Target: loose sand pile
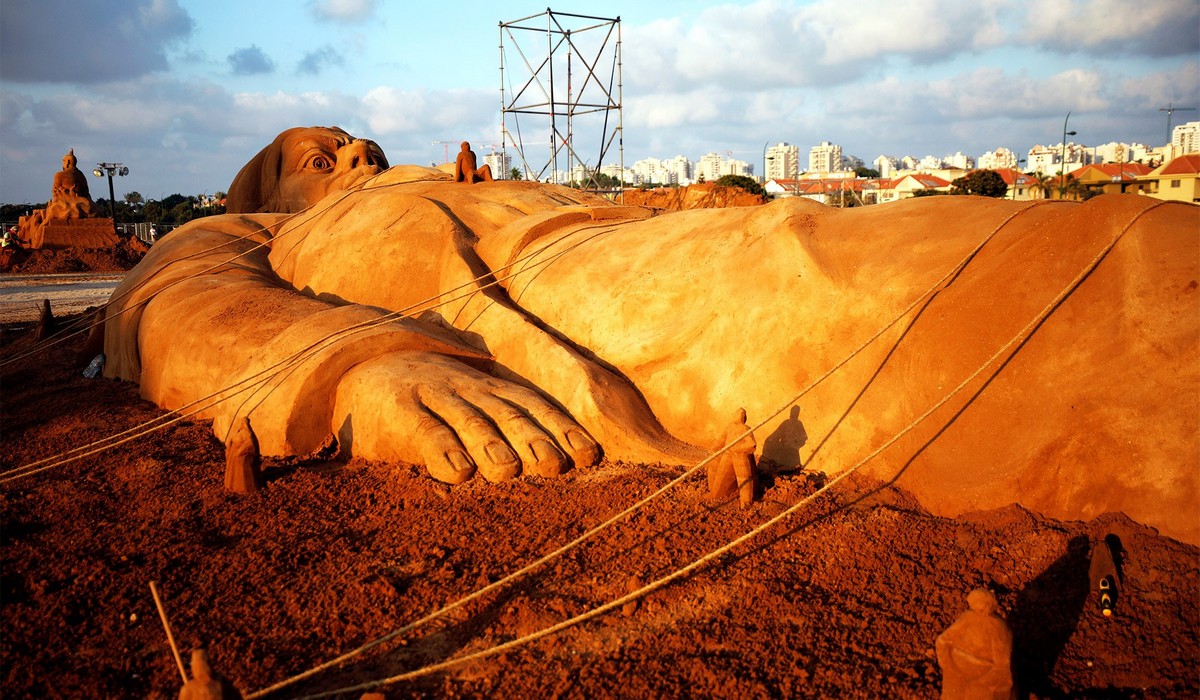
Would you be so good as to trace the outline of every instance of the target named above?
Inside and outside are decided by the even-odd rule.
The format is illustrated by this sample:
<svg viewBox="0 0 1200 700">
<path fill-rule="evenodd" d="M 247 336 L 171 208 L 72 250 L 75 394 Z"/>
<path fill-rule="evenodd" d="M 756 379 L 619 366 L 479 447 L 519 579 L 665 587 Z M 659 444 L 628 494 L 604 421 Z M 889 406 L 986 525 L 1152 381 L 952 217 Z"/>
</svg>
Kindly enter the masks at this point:
<svg viewBox="0 0 1200 700">
<path fill-rule="evenodd" d="M 248 692 L 303 671 L 472 592 L 591 528 L 681 473 L 675 466 L 607 463 L 551 480 L 527 476 L 496 485 L 475 480 L 451 489 L 402 464 L 282 460 L 267 462 L 268 489 L 243 499 L 222 491 L 223 453 L 208 425 L 185 421 L 112 450 L 6 485 L 0 494 L 2 677 L 4 697 L 176 697 L 180 682 L 148 588 L 157 580 L 183 650 L 206 642 L 215 666 Z M 644 599 L 631 614 L 612 613 L 501 655 L 384 689 L 388 697 L 935 697 L 941 684 L 933 640 L 965 607 L 964 596 L 975 586 L 990 586 L 1014 631 L 1018 682 L 1033 697 L 1195 697 L 1200 691 L 1195 662 L 1200 656 L 1200 551 L 1111 513 L 1086 522 L 1048 520 L 1013 506 L 951 519 L 931 516 L 903 492 L 860 481 L 842 487 L 724 559 Z M 752 510 L 705 505 L 703 481 L 693 479 L 551 565 L 441 621 L 285 691 L 287 697 L 387 677 L 523 636 L 625 594 L 633 577 L 650 582 L 745 532 L 813 491 L 820 477 L 802 474 L 774 479 Z M 7 470 L 111 434 L 162 414 L 129 383 L 84 379 L 72 363 L 78 338 L 45 358 L 6 365 L 1 374 L 0 468 Z M 1103 618 L 1087 580 L 1089 544 L 1110 531 L 1122 538 L 1125 584 L 1115 618 Z M 6 357 L 29 347 L 28 328 L 6 327 L 0 339 Z"/>
</svg>

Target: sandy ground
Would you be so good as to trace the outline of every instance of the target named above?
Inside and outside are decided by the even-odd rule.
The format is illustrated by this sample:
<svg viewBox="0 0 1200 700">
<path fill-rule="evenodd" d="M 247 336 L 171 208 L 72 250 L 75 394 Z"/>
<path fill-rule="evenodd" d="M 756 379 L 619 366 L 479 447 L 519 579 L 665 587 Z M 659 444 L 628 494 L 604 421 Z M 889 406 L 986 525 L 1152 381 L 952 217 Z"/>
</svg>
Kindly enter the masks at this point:
<svg viewBox="0 0 1200 700">
<path fill-rule="evenodd" d="M 87 308 L 104 304 L 124 276 L 124 272 L 104 274 L 90 273 L 69 273 L 45 275 L 22 275 L 0 274 L 0 323 L 7 323 L 36 320 L 39 316 L 43 300 L 49 299 L 53 313 L 60 315 L 78 314 Z"/>
<path fill-rule="evenodd" d="M 176 697 L 180 681 L 148 587 L 157 580 L 183 651 L 205 643 L 216 666 L 247 693 L 299 673 L 464 597 L 589 530 L 682 473 L 678 466 L 607 463 L 550 480 L 526 476 L 501 484 L 441 485 L 411 465 L 313 459 L 268 461 L 266 491 L 241 498 L 222 490 L 223 451 L 206 423 L 183 420 L 109 450 L 4 483 L 0 495 L 0 689 L 4 697 Z M 964 595 L 978 585 L 994 590 L 1015 636 L 1014 661 L 1022 698 L 1193 698 L 1200 694 L 1200 551 L 1112 513 L 1090 522 L 1060 522 L 1013 507 L 951 519 L 932 516 L 904 492 L 849 479 L 828 495 L 728 554 L 637 603 L 511 650 L 382 688 L 388 697 L 744 697 L 934 698 L 941 687 L 933 640 L 965 609 Z M 547 565 L 446 616 L 275 695 L 293 697 L 374 681 L 492 648 L 612 601 L 634 586 L 668 574 L 756 527 L 815 490 L 821 475 L 798 474 L 765 480 L 761 501 L 750 509 L 706 502 L 703 479 L 692 479 Z M 83 379 L 74 360 L 79 338 L 0 368 L 0 469 L 7 472 L 164 415 L 127 383 Z M 1123 583 L 1115 617 L 1103 618 L 1087 575 L 1091 546 L 1110 532 L 1123 543 Z M 30 324 L 8 324 L 0 340 L 5 358 L 32 348 Z"/>
</svg>

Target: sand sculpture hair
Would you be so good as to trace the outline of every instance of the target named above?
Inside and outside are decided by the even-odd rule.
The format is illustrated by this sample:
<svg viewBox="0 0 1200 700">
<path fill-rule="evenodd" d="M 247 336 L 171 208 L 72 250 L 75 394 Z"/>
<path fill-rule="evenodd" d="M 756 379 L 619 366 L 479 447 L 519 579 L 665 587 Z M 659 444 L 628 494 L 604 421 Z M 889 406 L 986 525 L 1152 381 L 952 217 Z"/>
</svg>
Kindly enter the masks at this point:
<svg viewBox="0 0 1200 700">
<path fill-rule="evenodd" d="M 1200 453 L 1200 314 L 1195 313 L 1200 272 L 1200 208 L 1137 196 L 1102 196 L 1084 203 L 1027 203 L 968 197 L 927 198 L 843 211 L 792 199 L 757 207 L 654 215 L 570 189 L 520 180 L 458 185 L 445 173 L 409 165 L 381 171 L 383 158 L 338 161 L 321 186 L 289 189 L 289 168 L 318 130 L 288 130 L 243 169 L 229 194 L 233 214 L 197 220 L 161 241 L 115 292 L 106 328 L 107 375 L 141 382 L 142 395 L 169 409 L 212 394 L 231 396 L 241 380 L 272 379 L 257 391 L 240 393 L 207 411 L 219 438 L 247 417 L 264 455 L 307 454 L 334 439 L 344 454 L 425 464 L 439 480 L 502 479 L 524 472 L 549 475 L 600 458 L 695 463 L 741 405 L 753 421 L 779 411 L 757 440 L 832 475 L 879 447 L 971 375 L 979 377 L 872 461 L 871 471 L 911 489 L 933 512 L 951 514 L 1016 502 L 1059 518 L 1085 518 L 1116 509 L 1190 542 L 1200 541 L 1196 455 Z M 839 369 L 804 396 L 803 426 L 788 401 L 834 366 Z M 356 142 L 339 129 L 316 135 L 346 148 Z M 296 217 L 259 210 L 301 211 Z"/>
</svg>

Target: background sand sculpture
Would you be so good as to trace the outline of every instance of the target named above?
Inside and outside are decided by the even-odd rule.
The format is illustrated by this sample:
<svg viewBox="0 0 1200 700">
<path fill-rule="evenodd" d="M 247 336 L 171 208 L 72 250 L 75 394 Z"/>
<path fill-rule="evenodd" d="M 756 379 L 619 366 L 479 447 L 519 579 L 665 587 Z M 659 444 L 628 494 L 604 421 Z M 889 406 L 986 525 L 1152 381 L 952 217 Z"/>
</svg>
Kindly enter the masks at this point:
<svg viewBox="0 0 1200 700">
<path fill-rule="evenodd" d="M 21 216 L 19 222 L 19 237 L 25 246 L 32 249 L 78 247 L 83 248 L 105 248 L 113 246 L 119 241 L 112 229 L 112 219 L 98 218 L 100 214 L 91 198 L 86 176 L 77 166 L 77 159 L 72 148 L 62 159 L 62 168 L 53 177 L 51 198 L 45 209 L 35 210 L 28 216 Z"/>
<path fill-rule="evenodd" d="M 796 453 L 808 466 L 834 474 L 858 460 L 938 401 L 1015 336 L 1119 236 L 1117 245 L 1027 339 L 874 462 L 875 475 L 899 479 L 935 512 L 951 514 L 1015 502 L 1057 517 L 1084 518 L 1115 509 L 1188 541 L 1200 541 L 1195 515 L 1200 426 L 1200 316 L 1197 312 L 1200 209 L 1128 195 L 1040 205 L 964 197 L 914 200 L 881 207 L 837 210 L 807 202 L 779 201 L 763 207 L 694 211 L 661 216 L 550 185 L 505 181 L 464 185 L 437 171 L 364 162 L 361 143 L 336 134 L 319 159 L 302 157 L 314 140 L 291 131 L 273 169 L 251 191 L 284 191 L 294 168 L 322 165 L 310 182 L 341 180 L 324 199 L 299 215 L 234 214 L 197 221 L 161 242 L 115 293 L 107 324 L 108 375 L 140 381 L 144 397 L 173 408 L 253 375 L 338 329 L 414 305 L 426 314 L 339 340 L 288 371 L 267 391 L 223 403 L 210 413 L 219 437 L 237 417 L 248 414 L 265 454 L 306 454 L 336 437 L 341 450 L 364 457 L 424 462 L 436 478 L 457 483 L 477 471 L 498 480 L 528 469 L 544 475 L 597 460 L 597 443 L 614 459 L 690 462 L 723 427 L 733 407 L 745 406 L 752 420 L 783 410 L 758 436 L 763 445 L 790 419 L 788 400 L 895 317 L 991 234 L 996 234 L 949 284 L 802 401 L 805 443 Z M 313 201 L 295 193 L 273 200 L 281 211 L 296 211 Z M 504 291 L 472 281 L 491 272 Z M 455 300 L 460 284 L 476 293 Z"/>
</svg>

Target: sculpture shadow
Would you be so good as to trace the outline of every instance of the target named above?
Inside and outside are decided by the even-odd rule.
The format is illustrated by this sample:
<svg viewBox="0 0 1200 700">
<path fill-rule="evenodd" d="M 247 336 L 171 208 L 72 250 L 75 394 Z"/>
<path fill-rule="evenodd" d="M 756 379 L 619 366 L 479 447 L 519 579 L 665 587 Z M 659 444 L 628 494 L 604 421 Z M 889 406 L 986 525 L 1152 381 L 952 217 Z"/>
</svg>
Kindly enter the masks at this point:
<svg viewBox="0 0 1200 700">
<path fill-rule="evenodd" d="M 799 418 L 800 406 L 792 405 L 789 418 L 781 422 L 774 432 L 763 441 L 761 461 L 765 471 L 781 472 L 792 471 L 804 468 L 800 450 L 808 441 L 808 434 L 803 423 Z"/>
<path fill-rule="evenodd" d="M 1013 666 L 1015 678 L 1022 697 L 1065 698 L 1067 694 L 1055 688 L 1050 678 L 1059 657 L 1076 629 L 1089 593 L 1089 564 L 1090 544 L 1088 536 L 1078 534 L 1069 541 L 1066 552 L 1018 593 L 1008 621 L 1013 634 Z"/>
</svg>

